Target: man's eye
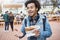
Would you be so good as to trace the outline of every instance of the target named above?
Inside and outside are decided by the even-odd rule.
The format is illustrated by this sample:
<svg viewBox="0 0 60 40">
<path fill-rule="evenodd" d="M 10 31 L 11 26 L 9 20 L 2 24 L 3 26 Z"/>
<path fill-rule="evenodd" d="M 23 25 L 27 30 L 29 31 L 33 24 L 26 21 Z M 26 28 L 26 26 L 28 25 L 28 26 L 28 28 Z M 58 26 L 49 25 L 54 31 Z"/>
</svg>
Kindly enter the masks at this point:
<svg viewBox="0 0 60 40">
<path fill-rule="evenodd" d="M 33 7 L 27 7 L 27 9 L 33 9 Z"/>
<path fill-rule="evenodd" d="M 31 9 L 33 8 L 32 6 Z"/>
<path fill-rule="evenodd" d="M 28 6 L 27 9 L 29 9 Z"/>
</svg>

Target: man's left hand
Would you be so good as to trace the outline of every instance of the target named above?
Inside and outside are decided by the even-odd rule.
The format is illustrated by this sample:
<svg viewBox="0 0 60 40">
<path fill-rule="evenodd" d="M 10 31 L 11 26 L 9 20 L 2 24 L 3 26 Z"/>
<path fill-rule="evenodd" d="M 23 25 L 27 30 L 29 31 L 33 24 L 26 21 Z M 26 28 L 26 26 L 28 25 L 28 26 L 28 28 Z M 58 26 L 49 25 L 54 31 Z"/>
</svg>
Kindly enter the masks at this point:
<svg viewBox="0 0 60 40">
<path fill-rule="evenodd" d="M 35 33 L 35 37 L 38 37 L 40 35 L 40 31 L 37 29 L 36 29 L 32 32 Z"/>
</svg>

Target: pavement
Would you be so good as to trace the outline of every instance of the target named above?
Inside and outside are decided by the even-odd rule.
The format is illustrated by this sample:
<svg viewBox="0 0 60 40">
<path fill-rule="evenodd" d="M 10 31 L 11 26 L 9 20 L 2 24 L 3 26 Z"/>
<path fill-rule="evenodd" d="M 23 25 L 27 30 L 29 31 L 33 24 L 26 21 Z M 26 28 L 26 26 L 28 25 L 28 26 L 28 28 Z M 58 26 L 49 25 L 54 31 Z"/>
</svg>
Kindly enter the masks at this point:
<svg viewBox="0 0 60 40">
<path fill-rule="evenodd" d="M 17 25 L 19 24 L 15 25 L 14 26 L 14 31 L 12 31 L 10 25 L 9 27 L 9 31 L 5 31 L 4 29 L 4 25 L 2 26 L 0 26 L 0 40 L 27 40 L 27 39 L 26 35 L 24 38 L 20 39 L 14 35 L 16 34 L 21 36 L 22 34 L 20 30 L 21 26 L 21 24 Z M 48 22 L 50 23 L 52 32 L 52 36 L 46 39 L 49 40 L 60 40 L 60 22 L 52 21 Z M 15 31 L 15 29 L 18 29 L 18 31 Z"/>
</svg>

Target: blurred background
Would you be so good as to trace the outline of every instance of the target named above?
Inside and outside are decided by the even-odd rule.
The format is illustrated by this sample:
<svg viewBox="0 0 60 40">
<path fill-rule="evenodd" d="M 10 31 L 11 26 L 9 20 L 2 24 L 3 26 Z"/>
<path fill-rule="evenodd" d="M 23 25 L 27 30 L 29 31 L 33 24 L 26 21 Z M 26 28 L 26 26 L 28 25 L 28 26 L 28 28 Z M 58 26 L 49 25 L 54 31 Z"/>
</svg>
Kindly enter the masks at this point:
<svg viewBox="0 0 60 40">
<path fill-rule="evenodd" d="M 19 21 L 19 24 L 17 20 L 17 15 L 19 15 L 20 19 L 22 19 L 20 18 L 24 19 L 24 17 L 28 15 L 24 4 L 27 0 L 0 0 L 0 40 L 18 40 L 18 38 L 13 35 L 17 33 L 20 35 L 21 34 L 20 29 L 22 27 L 20 27 L 22 24 L 22 20 Z M 40 14 L 45 14 L 47 17 L 51 26 L 52 31 L 53 33 L 51 37 L 46 39 L 49 40 L 60 40 L 60 33 L 59 35 L 60 31 L 60 0 L 37 0 L 39 1 L 41 5 L 41 9 L 39 11 Z M 12 32 L 10 27 L 9 32 L 5 32 L 3 31 L 4 29 L 4 24 L 5 26 L 3 16 L 5 13 L 5 11 L 8 11 L 9 14 L 10 10 L 14 15 L 14 28 L 16 28 L 20 31 L 18 32 L 14 31 Z M 25 37 L 20 40 L 27 40 L 26 35 Z"/>
</svg>

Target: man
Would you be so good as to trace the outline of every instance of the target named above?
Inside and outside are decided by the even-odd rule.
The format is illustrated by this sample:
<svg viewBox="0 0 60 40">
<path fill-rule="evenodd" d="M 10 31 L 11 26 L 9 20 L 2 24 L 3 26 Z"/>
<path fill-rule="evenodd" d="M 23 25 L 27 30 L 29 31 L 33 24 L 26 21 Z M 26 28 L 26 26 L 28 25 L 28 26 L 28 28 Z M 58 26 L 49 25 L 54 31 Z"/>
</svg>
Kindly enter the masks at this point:
<svg viewBox="0 0 60 40">
<path fill-rule="evenodd" d="M 28 40 L 46 40 L 46 38 L 51 36 L 52 33 L 50 28 L 50 24 L 48 23 L 48 19 L 46 17 L 45 28 L 43 26 L 43 19 L 45 19 L 45 17 L 44 16 L 39 14 L 38 12 L 40 8 L 40 5 L 38 1 L 36 0 L 30 0 L 26 2 L 25 5 L 27 8 L 28 16 L 25 18 L 24 19 L 22 25 L 21 31 L 25 36 L 27 34 L 25 28 L 28 27 L 35 27 L 35 25 L 38 25 L 36 27 L 40 27 L 40 29 L 34 29 L 36 30 L 32 32 L 36 34 L 33 36 L 28 37 Z M 42 27 L 41 28 L 41 26 L 42 26 Z M 43 30 L 44 29 L 46 30 Z M 29 33 L 29 35 L 30 35 L 30 34 Z"/>
<path fill-rule="evenodd" d="M 8 31 L 9 29 L 9 17 L 8 12 L 7 10 L 3 16 L 5 24 L 5 31 Z"/>
</svg>

